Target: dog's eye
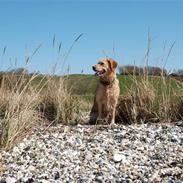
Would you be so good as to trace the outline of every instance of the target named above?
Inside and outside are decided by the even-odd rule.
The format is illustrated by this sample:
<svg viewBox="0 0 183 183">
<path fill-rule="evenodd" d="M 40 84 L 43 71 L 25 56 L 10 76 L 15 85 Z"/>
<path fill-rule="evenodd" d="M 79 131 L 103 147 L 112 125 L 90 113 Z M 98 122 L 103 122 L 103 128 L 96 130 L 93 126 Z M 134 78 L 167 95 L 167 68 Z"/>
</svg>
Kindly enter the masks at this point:
<svg viewBox="0 0 183 183">
<path fill-rule="evenodd" d="M 104 65 L 105 64 L 101 62 L 100 65 Z"/>
</svg>

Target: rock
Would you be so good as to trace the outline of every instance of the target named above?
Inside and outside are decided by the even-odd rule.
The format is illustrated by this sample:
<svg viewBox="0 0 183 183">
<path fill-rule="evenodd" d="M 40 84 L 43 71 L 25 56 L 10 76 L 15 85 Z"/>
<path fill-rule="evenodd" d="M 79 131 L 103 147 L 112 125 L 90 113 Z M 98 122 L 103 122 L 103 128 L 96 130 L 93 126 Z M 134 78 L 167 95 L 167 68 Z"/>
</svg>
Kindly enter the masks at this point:
<svg viewBox="0 0 183 183">
<path fill-rule="evenodd" d="M 40 175 L 39 178 L 42 179 L 48 179 L 48 174 L 46 173 L 44 173 Z"/>
<path fill-rule="evenodd" d="M 24 151 L 30 151 L 28 150 L 32 147 L 28 146 L 24 148 Z"/>
<path fill-rule="evenodd" d="M 174 183 L 176 182 L 171 179 L 169 179 L 164 183 Z"/>
<path fill-rule="evenodd" d="M 113 161 L 117 163 L 121 161 L 125 163 L 127 160 L 126 161 L 126 156 L 122 154 L 118 153 L 114 153 L 113 157 Z"/>
<path fill-rule="evenodd" d="M 103 182 L 103 177 L 101 176 L 97 176 L 95 179 L 96 182 L 101 183 Z"/>
<path fill-rule="evenodd" d="M 90 161 L 91 159 L 92 161 L 92 153 L 91 152 L 87 152 L 86 157 L 85 155 L 86 160 Z"/>
<path fill-rule="evenodd" d="M 59 172 L 56 172 L 54 176 L 54 180 L 56 180 L 60 178 L 60 176 Z"/>
<path fill-rule="evenodd" d="M 18 180 L 23 178 L 24 175 L 23 175 L 22 171 L 19 170 L 17 173 L 17 178 Z"/>
<path fill-rule="evenodd" d="M 1 179 L 0 178 L 0 183 L 7 183 L 5 180 Z"/>
<path fill-rule="evenodd" d="M 7 183 L 16 183 L 16 178 L 12 177 L 7 177 L 6 180 Z"/>
<path fill-rule="evenodd" d="M 36 167 L 32 165 L 31 164 L 28 168 L 29 173 L 30 172 L 34 172 L 36 169 Z"/>
<path fill-rule="evenodd" d="M 1 181 L 6 180 L 0 183 L 13 183 L 17 182 L 27 183 L 31 183 L 35 182 L 40 183 L 51 183 L 66 182 L 71 183 L 76 182 L 80 183 L 87 182 L 130 182 L 141 182 L 146 183 L 150 182 L 179 183 L 183 182 L 183 167 L 182 163 L 183 155 L 182 139 L 183 139 L 182 127 L 169 124 L 143 124 L 139 125 L 132 125 L 124 126 L 120 125 L 110 126 L 89 126 L 85 125 L 69 126 L 60 125 L 50 127 L 46 129 L 40 129 L 34 130 L 34 133 L 30 134 L 19 144 L 9 151 L 1 151 L 0 158 L 3 162 L 6 168 L 1 177 Z"/>
<path fill-rule="evenodd" d="M 34 183 L 34 179 L 33 178 L 29 178 L 27 179 L 22 181 L 25 183 Z"/>
<path fill-rule="evenodd" d="M 42 182 L 40 183 L 51 183 L 47 180 L 43 179 L 39 180 Z"/>
</svg>

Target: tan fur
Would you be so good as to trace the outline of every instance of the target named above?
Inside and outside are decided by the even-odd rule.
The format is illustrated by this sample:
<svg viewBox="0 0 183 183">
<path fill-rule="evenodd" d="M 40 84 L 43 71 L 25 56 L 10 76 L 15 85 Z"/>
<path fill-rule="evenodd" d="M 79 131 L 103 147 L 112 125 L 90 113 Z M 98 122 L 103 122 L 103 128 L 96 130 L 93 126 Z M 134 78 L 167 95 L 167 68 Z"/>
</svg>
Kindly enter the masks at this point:
<svg viewBox="0 0 183 183">
<path fill-rule="evenodd" d="M 118 101 L 119 93 L 120 93 L 119 82 L 116 76 L 116 74 L 117 62 L 110 58 L 103 58 L 105 59 L 101 59 L 97 65 L 93 66 L 93 70 L 100 75 L 99 76 L 99 81 L 96 90 L 96 92 L 94 100 L 94 104 L 92 110 L 90 114 L 90 119 L 89 123 L 92 124 L 114 124 L 115 122 L 115 118 L 116 106 Z"/>
</svg>

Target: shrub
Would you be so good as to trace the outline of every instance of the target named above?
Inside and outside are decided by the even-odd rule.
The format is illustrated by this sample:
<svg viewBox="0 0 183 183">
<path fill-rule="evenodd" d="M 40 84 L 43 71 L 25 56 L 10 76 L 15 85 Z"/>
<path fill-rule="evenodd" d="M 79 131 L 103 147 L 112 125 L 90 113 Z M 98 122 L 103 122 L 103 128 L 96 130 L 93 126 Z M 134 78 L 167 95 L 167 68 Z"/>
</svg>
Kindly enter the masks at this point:
<svg viewBox="0 0 183 183">
<path fill-rule="evenodd" d="M 162 69 L 159 67 L 148 66 L 144 67 L 139 67 L 131 65 L 127 65 L 125 66 L 121 66 L 119 67 L 119 71 L 121 75 L 143 75 L 145 74 L 153 76 L 159 76 L 163 75 L 166 76 L 167 74 L 167 73 L 166 69 Z"/>
<path fill-rule="evenodd" d="M 182 94 L 178 93 L 177 87 L 173 88 L 171 81 L 163 76 L 161 78 L 161 83 L 152 83 L 147 75 L 140 79 L 134 76 L 134 84 L 129 91 L 130 91 L 128 95 L 122 96 L 120 97 L 117 109 L 118 113 L 117 114 L 116 121 L 120 123 L 130 124 L 135 123 L 140 123 L 170 121 L 176 121 L 182 119 L 183 114 L 182 107 Z M 158 84 L 158 92 L 156 88 Z"/>
</svg>

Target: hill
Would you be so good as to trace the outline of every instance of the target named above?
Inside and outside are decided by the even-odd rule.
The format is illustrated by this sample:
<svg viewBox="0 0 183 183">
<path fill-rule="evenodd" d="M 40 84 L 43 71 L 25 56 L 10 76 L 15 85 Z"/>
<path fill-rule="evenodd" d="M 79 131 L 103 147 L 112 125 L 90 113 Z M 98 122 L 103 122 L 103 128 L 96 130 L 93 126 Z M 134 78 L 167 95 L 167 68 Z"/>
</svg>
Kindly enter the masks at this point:
<svg viewBox="0 0 183 183">
<path fill-rule="evenodd" d="M 73 94 L 78 95 L 82 95 L 89 99 L 94 95 L 96 86 L 98 81 L 97 77 L 93 75 L 73 74 L 74 75 L 70 75 L 66 78 L 68 82 L 69 87 L 72 89 Z M 170 93 L 173 94 L 173 90 L 182 92 L 183 86 L 183 84 L 176 80 L 168 77 L 154 76 L 148 76 L 148 82 L 152 85 L 155 90 L 155 94 L 157 95 L 161 95 L 161 91 L 165 85 L 171 90 Z M 137 76 L 127 75 L 129 76 L 122 75 L 118 75 L 120 86 L 121 95 L 123 96 L 129 94 L 129 92 L 133 92 L 136 88 L 138 84 L 139 83 L 143 83 L 144 81 L 144 76 Z"/>
</svg>

